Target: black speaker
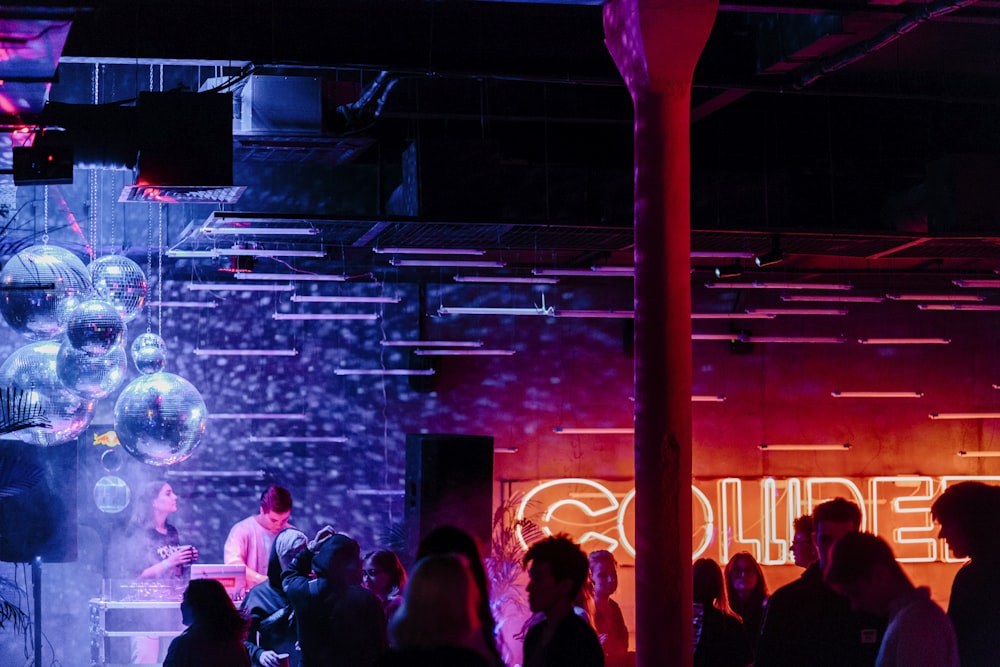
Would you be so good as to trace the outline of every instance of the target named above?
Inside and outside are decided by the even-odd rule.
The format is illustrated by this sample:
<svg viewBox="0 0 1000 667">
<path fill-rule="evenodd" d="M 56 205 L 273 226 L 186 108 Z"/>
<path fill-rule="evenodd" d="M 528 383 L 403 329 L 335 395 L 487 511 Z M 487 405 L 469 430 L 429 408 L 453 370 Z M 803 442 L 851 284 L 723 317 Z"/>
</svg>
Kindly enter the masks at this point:
<svg viewBox="0 0 1000 667">
<path fill-rule="evenodd" d="M 22 490 L 10 489 L 17 484 L 8 479 L 4 493 L 15 492 L 0 498 L 0 562 L 31 562 L 37 555 L 47 562 L 72 562 L 77 560 L 77 527 L 78 517 L 77 494 L 77 440 L 61 445 L 43 447 L 7 440 L 0 442 L 0 468 L 20 471 L 19 475 L 33 478 L 33 482 Z"/>
<path fill-rule="evenodd" d="M 29 147 L 16 147 L 12 148 L 13 160 L 13 179 L 15 185 L 71 184 L 73 180 L 73 172 L 74 160 L 72 147 L 67 145 L 38 145 Z"/>
<path fill-rule="evenodd" d="M 493 438 L 489 436 L 445 434 L 406 434 L 406 473 L 405 516 L 410 544 L 411 554 L 415 555 L 420 540 L 433 528 L 444 525 L 451 525 L 467 531 L 488 551 L 491 543 L 492 522 Z"/>
</svg>

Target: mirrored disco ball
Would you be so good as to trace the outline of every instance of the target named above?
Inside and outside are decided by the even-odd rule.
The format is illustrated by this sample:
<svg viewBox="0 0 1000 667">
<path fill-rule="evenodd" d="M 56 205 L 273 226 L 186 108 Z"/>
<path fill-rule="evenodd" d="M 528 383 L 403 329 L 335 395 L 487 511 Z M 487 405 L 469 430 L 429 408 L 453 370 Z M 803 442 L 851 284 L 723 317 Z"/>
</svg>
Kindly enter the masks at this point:
<svg viewBox="0 0 1000 667">
<path fill-rule="evenodd" d="M 164 370 L 166 358 L 166 345 L 160 336 L 150 333 L 143 333 L 136 337 L 130 348 L 133 362 L 137 370 L 143 374 L 152 374 Z"/>
<path fill-rule="evenodd" d="M 90 274 L 80 260 L 68 250 L 54 246 L 41 245 L 29 247 L 11 258 L 0 273 L 0 314 L 14 330 L 32 340 L 43 340 L 52 338 L 64 332 L 71 312 L 90 294 L 92 284 Z"/>
<path fill-rule="evenodd" d="M 61 343 L 58 354 L 56 368 L 57 374 L 64 387 L 85 398 L 98 399 L 107 397 L 121 386 L 127 376 L 127 356 L 123 345 L 118 345 L 101 355 L 91 355 L 76 348 L 66 340 Z"/>
<path fill-rule="evenodd" d="M 145 274 L 137 263 L 126 257 L 117 255 L 112 255 L 95 259 L 89 266 L 95 293 L 99 298 L 114 305 L 126 323 L 130 322 L 141 312 L 147 296 L 148 286 Z"/>
<path fill-rule="evenodd" d="M 77 306 L 70 316 L 67 324 L 66 335 L 68 342 L 76 349 L 89 354 L 100 355 L 121 344 L 125 337 L 126 325 L 121 315 L 114 305 L 100 299 L 90 299 Z"/>
<path fill-rule="evenodd" d="M 60 345 L 59 341 L 43 341 L 26 345 L 15 351 L 0 367 L 0 386 L 17 388 L 28 392 L 32 403 L 39 404 L 50 423 L 50 427 L 33 427 L 13 432 L 13 436 L 25 442 L 42 446 L 57 445 L 76 438 L 90 423 L 94 414 L 96 401 L 84 398 L 70 391 L 61 381 L 57 372 L 57 362 Z"/>
<path fill-rule="evenodd" d="M 100 511 L 111 514 L 123 511 L 130 504 L 131 490 L 124 480 L 116 476 L 105 476 L 96 481 L 93 491 L 94 501 Z"/>
<path fill-rule="evenodd" d="M 207 412 L 205 404 L 198 390 L 184 378 L 170 373 L 162 372 L 140 376 L 123 389 L 115 405 L 115 430 L 123 448 L 134 457 L 147 464 L 157 466 L 167 466 L 187 459 L 201 440 L 206 426 Z"/>
</svg>

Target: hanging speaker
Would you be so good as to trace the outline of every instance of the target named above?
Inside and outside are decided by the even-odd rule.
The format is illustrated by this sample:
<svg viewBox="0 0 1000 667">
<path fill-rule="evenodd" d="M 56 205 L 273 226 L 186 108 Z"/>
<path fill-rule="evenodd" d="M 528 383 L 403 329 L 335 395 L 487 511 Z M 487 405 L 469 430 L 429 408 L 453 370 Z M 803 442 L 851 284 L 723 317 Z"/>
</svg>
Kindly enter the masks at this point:
<svg viewBox="0 0 1000 667">
<path fill-rule="evenodd" d="M 491 543 L 492 523 L 493 438 L 489 436 L 446 434 L 406 434 L 406 469 L 405 516 L 412 553 L 416 553 L 419 542 L 430 530 L 443 525 L 455 526 L 469 533 L 487 549 Z"/>
</svg>

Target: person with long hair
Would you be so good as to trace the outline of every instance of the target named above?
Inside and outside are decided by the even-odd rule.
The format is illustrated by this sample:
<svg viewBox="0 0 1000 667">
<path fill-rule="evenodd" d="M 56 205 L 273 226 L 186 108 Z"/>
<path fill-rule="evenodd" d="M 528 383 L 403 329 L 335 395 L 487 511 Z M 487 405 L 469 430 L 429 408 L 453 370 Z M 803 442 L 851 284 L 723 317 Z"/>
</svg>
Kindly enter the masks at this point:
<svg viewBox="0 0 1000 667">
<path fill-rule="evenodd" d="M 212 579 L 195 579 L 190 581 L 184 593 L 181 608 L 182 617 L 187 629 L 170 643 L 163 667 L 251 667 L 250 657 L 244 643 L 248 622 L 235 608 L 231 599 L 221 583 Z"/>
<path fill-rule="evenodd" d="M 189 566 L 199 558 L 196 546 L 182 544 L 176 527 L 166 520 L 178 509 L 178 498 L 170 484 L 163 480 L 154 480 L 140 486 L 132 503 L 133 511 L 124 535 L 118 536 L 109 556 L 119 578 L 148 581 L 150 586 L 158 586 L 150 594 L 163 599 L 170 599 L 180 594 L 187 579 Z M 139 635 L 130 637 L 131 664 L 159 663 L 164 643 L 156 636 Z"/>
<path fill-rule="evenodd" d="M 768 592 L 762 569 L 754 557 L 749 552 L 744 551 L 733 554 L 725 568 L 726 591 L 730 609 L 742 620 L 743 628 L 751 647 L 755 647 L 761 624 Z"/>
<path fill-rule="evenodd" d="M 479 593 L 466 559 L 461 554 L 430 555 L 418 562 L 404 591 L 402 604 L 389 625 L 389 639 L 391 650 L 379 663 L 379 667 L 428 667 L 442 665 L 453 667 L 490 667 L 492 657 L 483 651 L 478 607 Z"/>
<path fill-rule="evenodd" d="M 744 667 L 753 662 L 753 654 L 740 620 L 728 610 L 722 570 L 716 561 L 706 558 L 696 560 L 692 567 L 695 630 L 694 635 L 694 667 Z"/>
<path fill-rule="evenodd" d="M 387 620 L 389 620 L 402 603 L 402 594 L 407 582 L 407 572 L 395 553 L 389 550 L 377 550 L 368 553 L 364 558 L 362 568 L 362 585 L 376 595 L 382 603 L 385 611 Z"/>
<path fill-rule="evenodd" d="M 620 607 L 611 597 L 618 589 L 617 562 L 612 553 L 606 550 L 596 550 L 589 554 L 590 577 L 593 588 L 594 610 L 594 624 L 604 651 L 606 667 L 622 667 L 628 663 L 628 650 L 629 636 Z"/>
<path fill-rule="evenodd" d="M 954 576 L 947 614 L 952 622 L 958 642 L 959 656 L 962 667 L 1000 666 L 1000 586 L 1000 488 L 979 482 L 960 482 L 947 487 L 931 506 L 931 514 L 941 527 L 939 536 L 947 541 L 949 548 L 956 557 L 971 559 Z"/>
</svg>

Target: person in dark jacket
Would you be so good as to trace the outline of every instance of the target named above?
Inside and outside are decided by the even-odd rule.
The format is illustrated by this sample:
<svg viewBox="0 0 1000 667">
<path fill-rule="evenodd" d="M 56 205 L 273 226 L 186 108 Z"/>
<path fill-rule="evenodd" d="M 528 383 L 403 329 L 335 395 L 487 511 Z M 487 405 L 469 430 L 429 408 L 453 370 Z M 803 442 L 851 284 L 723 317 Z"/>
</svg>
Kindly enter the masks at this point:
<svg viewBox="0 0 1000 667">
<path fill-rule="evenodd" d="M 296 528 L 288 528 L 278 533 L 273 542 L 267 572 L 268 579 L 250 589 L 242 603 L 241 610 L 250 617 L 247 645 L 253 664 L 263 667 L 280 667 L 279 654 L 289 654 L 291 667 L 299 667 L 299 657 L 296 645 L 297 635 L 291 606 L 282 588 L 281 575 L 298 553 L 307 546 L 308 537 Z"/>
<path fill-rule="evenodd" d="M 295 612 L 302 667 L 372 667 L 386 649 L 386 621 L 381 602 L 375 595 L 361 586 L 361 555 L 358 543 L 346 535 L 337 533 L 327 525 L 309 543 L 306 549 L 299 553 L 282 575 L 282 586 Z M 316 578 L 310 578 L 310 572 L 315 572 Z"/>
<path fill-rule="evenodd" d="M 188 628 L 171 642 L 163 663 L 163 667 L 250 667 L 250 659 L 243 641 L 246 636 L 247 621 L 235 608 L 231 599 L 220 582 L 212 579 L 195 579 L 190 581 L 183 595 L 181 610 L 183 621 Z"/>
<path fill-rule="evenodd" d="M 745 667 L 753 662 L 753 655 L 740 619 L 728 611 L 722 570 L 718 563 L 711 559 L 703 558 L 695 561 L 692 568 L 695 632 L 694 667 Z"/>
</svg>

